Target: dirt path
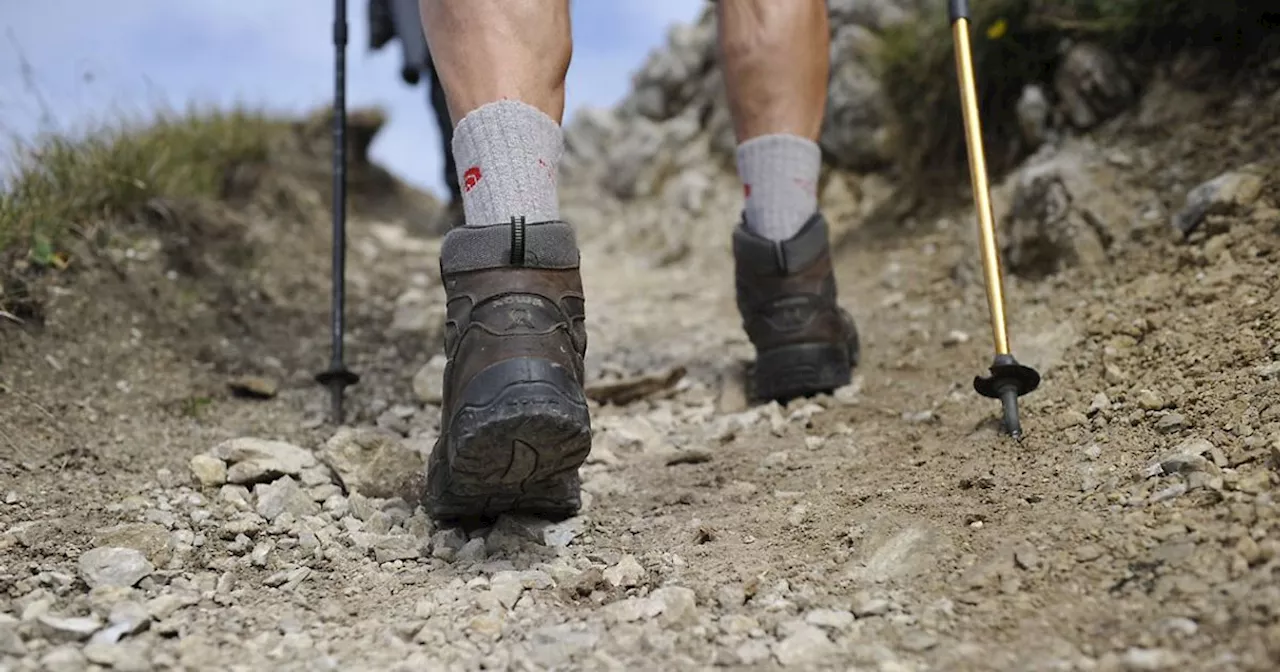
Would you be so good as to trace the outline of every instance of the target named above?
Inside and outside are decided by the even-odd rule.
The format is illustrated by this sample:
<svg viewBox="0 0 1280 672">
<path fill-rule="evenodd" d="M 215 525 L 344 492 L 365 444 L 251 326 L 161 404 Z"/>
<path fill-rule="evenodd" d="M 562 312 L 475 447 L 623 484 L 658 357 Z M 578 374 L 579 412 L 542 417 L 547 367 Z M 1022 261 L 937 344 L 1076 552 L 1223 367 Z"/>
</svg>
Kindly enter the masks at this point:
<svg viewBox="0 0 1280 672">
<path fill-rule="evenodd" d="M 239 222 L 266 251 L 249 266 L 206 264 L 175 277 L 175 259 L 222 260 L 139 233 L 51 296 L 42 327 L 0 325 L 0 498 L 0 670 L 337 669 L 643 669 L 1106 670 L 1272 670 L 1280 659 L 1280 522 L 1273 497 L 1280 463 L 1280 346 L 1276 181 L 1268 176 L 1252 200 L 1216 211 L 1188 244 L 1168 235 L 1168 221 L 1192 185 L 1259 157 L 1239 145 L 1197 154 L 1222 133 L 1126 141 L 1119 128 L 1107 151 L 1076 148 L 1119 177 L 1102 186 L 1138 215 L 1099 265 L 1077 262 L 1045 279 L 1010 279 L 1014 349 L 1046 375 L 1043 388 L 1024 402 L 1028 439 L 1015 445 L 994 432 L 995 405 L 973 393 L 968 382 L 989 358 L 985 305 L 964 212 L 876 242 L 854 234 L 840 262 L 841 295 L 863 331 L 865 359 L 855 386 L 787 407 L 746 405 L 738 380 L 751 353 L 733 311 L 725 216 L 736 209 L 730 181 L 709 190 L 711 200 L 682 221 L 683 248 L 638 240 L 653 212 L 569 194 L 566 209 L 583 234 L 593 379 L 687 370 L 675 386 L 626 405 L 596 408 L 596 444 L 584 474 L 589 502 L 581 518 L 550 527 L 535 521 L 505 520 L 489 530 L 438 530 L 403 499 L 344 494 L 331 470 L 312 463 L 318 452 L 344 479 L 387 494 L 434 440 L 439 413 L 413 376 L 439 348 L 435 241 L 414 240 L 399 224 L 357 219 L 352 236 L 352 359 L 365 380 L 350 393 L 358 434 L 321 425 L 326 399 L 308 378 L 326 360 L 325 251 L 321 193 L 284 213 Z M 266 375 L 282 383 L 273 400 L 245 400 L 226 393 L 227 379 L 244 372 Z M 236 436 L 290 442 L 303 451 L 261 442 L 225 444 Z"/>
</svg>

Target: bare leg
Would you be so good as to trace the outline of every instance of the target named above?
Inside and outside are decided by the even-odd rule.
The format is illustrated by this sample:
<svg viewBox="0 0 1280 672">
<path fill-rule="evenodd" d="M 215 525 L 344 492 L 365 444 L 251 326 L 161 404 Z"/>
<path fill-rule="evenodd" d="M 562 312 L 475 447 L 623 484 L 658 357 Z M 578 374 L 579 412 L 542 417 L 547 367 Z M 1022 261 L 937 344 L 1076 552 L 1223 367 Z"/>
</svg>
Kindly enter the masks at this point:
<svg viewBox="0 0 1280 672">
<path fill-rule="evenodd" d="M 855 324 L 838 305 L 826 223 L 817 210 L 817 184 L 823 156 L 817 141 L 821 133 L 829 71 L 829 30 L 824 0 L 721 0 L 718 4 L 720 42 L 725 78 L 738 142 L 737 165 L 746 193 L 742 224 L 733 235 L 738 304 L 748 336 L 757 350 L 756 391 L 761 398 L 781 400 L 828 391 L 849 383 L 860 353 Z"/>
<path fill-rule="evenodd" d="M 565 96 L 565 79 L 571 58 L 572 46 L 568 0 L 420 0 L 424 24 L 432 56 L 448 97 L 450 110 L 455 123 L 484 104 L 507 99 L 524 101 L 558 122 L 562 120 Z"/>
<path fill-rule="evenodd" d="M 795 236 L 817 210 L 817 185 L 821 164 L 821 150 L 816 142 L 821 132 L 829 67 L 827 18 L 825 0 L 727 0 L 718 3 L 720 40 L 727 89 L 738 142 L 737 163 L 746 196 L 744 211 L 745 224 L 751 232 L 776 242 Z"/>
<path fill-rule="evenodd" d="M 438 518 L 489 517 L 513 511 L 556 517 L 574 514 L 581 505 L 578 470 L 591 448 L 590 416 L 583 389 L 583 360 L 587 339 L 578 250 L 571 227 L 559 219 L 556 178 L 563 145 L 564 80 L 572 52 L 568 0 L 421 0 L 424 27 L 455 125 L 453 142 L 466 223 L 444 236 L 440 264 L 447 306 L 441 435 L 429 459 L 427 493 L 430 510 Z"/>
<path fill-rule="evenodd" d="M 829 32 L 825 0 L 721 0 L 718 4 L 719 34 L 726 86 L 739 143 L 767 134 L 792 134 L 812 140 L 819 138 L 824 113 L 829 71 Z"/>
</svg>

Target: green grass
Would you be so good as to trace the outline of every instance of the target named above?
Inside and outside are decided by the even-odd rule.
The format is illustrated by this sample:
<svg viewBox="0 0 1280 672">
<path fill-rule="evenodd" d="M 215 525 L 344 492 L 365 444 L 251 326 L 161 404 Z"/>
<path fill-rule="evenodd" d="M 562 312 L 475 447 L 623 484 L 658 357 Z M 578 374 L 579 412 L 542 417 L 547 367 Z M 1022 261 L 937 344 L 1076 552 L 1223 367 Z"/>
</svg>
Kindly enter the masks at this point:
<svg viewBox="0 0 1280 672">
<path fill-rule="evenodd" d="M 1223 58 L 1219 65 L 1228 71 L 1241 69 L 1246 60 L 1267 49 L 1274 53 L 1280 10 L 1272 0 L 991 0 L 973 3 L 972 40 L 986 147 L 993 172 L 1008 170 L 1019 157 L 1015 151 L 1018 132 L 1015 104 L 1025 85 L 1038 82 L 1052 95 L 1052 81 L 1063 39 L 1085 39 L 1098 42 L 1139 65 L 1151 64 L 1189 47 L 1216 50 Z M 887 96 L 897 127 L 895 135 L 901 139 L 896 154 L 904 176 L 926 188 L 942 180 L 951 181 L 967 164 L 954 58 L 954 44 L 944 14 L 894 28 L 886 36 L 880 63 Z"/>
<path fill-rule="evenodd" d="M 272 137 L 280 133 L 285 124 L 260 113 L 241 110 L 227 112 L 195 110 L 184 113 L 169 113 L 146 121 L 100 126 L 75 136 L 46 136 L 28 144 L 17 144 L 7 180 L 0 184 L 0 281 L 18 265 L 55 266 L 62 264 L 61 250 L 66 239 L 98 223 L 131 217 L 152 198 L 220 197 L 227 174 L 238 165 L 266 161 Z M 0 282 L 0 303 L 4 293 Z"/>
</svg>

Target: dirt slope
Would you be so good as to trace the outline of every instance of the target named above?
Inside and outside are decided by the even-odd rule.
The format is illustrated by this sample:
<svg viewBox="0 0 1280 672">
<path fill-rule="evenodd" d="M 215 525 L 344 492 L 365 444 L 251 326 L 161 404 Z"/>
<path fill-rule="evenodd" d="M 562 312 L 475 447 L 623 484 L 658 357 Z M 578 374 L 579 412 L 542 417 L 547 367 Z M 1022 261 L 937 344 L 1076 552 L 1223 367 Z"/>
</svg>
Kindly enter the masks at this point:
<svg viewBox="0 0 1280 672">
<path fill-rule="evenodd" d="M 356 432 L 322 424 L 327 399 L 309 377 L 327 362 L 327 199 L 322 183 L 262 177 L 250 206 L 165 203 L 80 273 L 52 281 L 40 320 L 0 328 L 0 670 L 461 669 L 1270 670 L 1280 663 L 1280 519 L 1274 499 L 1280 466 L 1279 182 L 1271 164 L 1280 118 L 1276 79 L 1262 73 L 1252 89 L 1201 93 L 1163 86 L 1092 136 L 1051 146 L 1010 177 L 997 195 L 1013 273 L 1008 285 L 1014 351 L 1046 375 L 1042 389 L 1025 400 L 1026 441 L 1015 445 L 995 432 L 996 407 L 968 385 L 989 359 L 985 304 L 967 210 L 910 221 L 891 235 L 862 216 L 876 205 L 870 187 L 828 188 L 825 205 L 847 234 L 839 267 L 842 297 L 864 332 L 865 361 L 850 389 L 786 407 L 747 404 L 739 380 L 751 355 L 732 305 L 727 236 L 739 194 L 730 175 L 710 173 L 694 201 L 612 201 L 590 186 L 568 185 L 564 208 L 583 236 L 593 381 L 686 370 L 678 382 L 625 405 L 596 408 L 596 447 L 585 474 L 590 501 L 581 517 L 558 525 L 509 518 L 486 530 L 438 530 L 414 507 L 411 475 L 434 439 L 439 413 L 421 368 L 438 352 L 442 293 L 434 269 L 438 242 L 413 237 L 402 218 L 356 206 L 351 241 L 350 360 L 364 380 L 349 392 Z M 1171 226 L 1194 186 L 1231 171 L 1192 199 L 1208 213 L 1185 241 Z M 277 380 L 280 392 L 266 401 L 231 396 L 226 383 L 244 373 Z"/>
</svg>

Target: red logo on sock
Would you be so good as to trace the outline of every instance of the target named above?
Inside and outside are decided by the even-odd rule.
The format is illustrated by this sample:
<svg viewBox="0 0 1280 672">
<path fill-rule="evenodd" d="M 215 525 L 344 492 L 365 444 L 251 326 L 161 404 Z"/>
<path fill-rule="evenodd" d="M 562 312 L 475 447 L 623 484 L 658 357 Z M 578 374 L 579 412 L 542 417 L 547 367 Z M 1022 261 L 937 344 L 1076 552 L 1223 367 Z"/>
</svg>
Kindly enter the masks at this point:
<svg viewBox="0 0 1280 672">
<path fill-rule="evenodd" d="M 751 184 L 744 184 L 744 197 L 749 198 L 751 194 Z"/>
<path fill-rule="evenodd" d="M 794 178 L 794 182 L 799 188 L 810 194 L 816 194 L 817 190 L 817 186 L 815 182 L 798 178 Z"/>
<path fill-rule="evenodd" d="M 541 169 L 547 176 L 550 181 L 555 182 L 555 174 L 550 164 L 543 159 L 539 158 L 537 162 Z"/>
<path fill-rule="evenodd" d="M 464 191 L 469 192 L 477 185 L 482 178 L 482 174 L 481 169 L 477 166 L 473 166 L 466 170 L 464 174 Z"/>
</svg>

